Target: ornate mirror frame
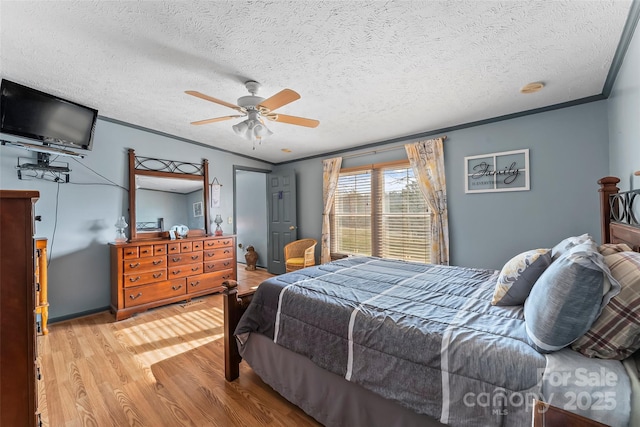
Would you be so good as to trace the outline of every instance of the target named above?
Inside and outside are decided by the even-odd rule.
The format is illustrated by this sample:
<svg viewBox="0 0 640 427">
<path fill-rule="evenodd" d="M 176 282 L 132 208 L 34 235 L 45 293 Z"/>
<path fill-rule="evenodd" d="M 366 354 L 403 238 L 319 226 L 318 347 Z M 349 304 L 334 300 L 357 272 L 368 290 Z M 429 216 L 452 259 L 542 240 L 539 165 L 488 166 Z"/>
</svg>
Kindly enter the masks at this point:
<svg viewBox="0 0 640 427">
<path fill-rule="evenodd" d="M 133 149 L 128 149 L 129 173 L 129 197 L 130 227 L 130 241 L 134 241 L 164 238 L 169 238 L 169 233 L 165 231 L 156 231 L 139 233 L 137 229 L 136 212 L 136 176 L 156 177 L 189 180 L 202 182 L 203 200 L 204 229 L 189 231 L 189 235 L 211 235 L 208 182 L 208 160 L 204 158 L 200 164 L 136 156 Z"/>
</svg>

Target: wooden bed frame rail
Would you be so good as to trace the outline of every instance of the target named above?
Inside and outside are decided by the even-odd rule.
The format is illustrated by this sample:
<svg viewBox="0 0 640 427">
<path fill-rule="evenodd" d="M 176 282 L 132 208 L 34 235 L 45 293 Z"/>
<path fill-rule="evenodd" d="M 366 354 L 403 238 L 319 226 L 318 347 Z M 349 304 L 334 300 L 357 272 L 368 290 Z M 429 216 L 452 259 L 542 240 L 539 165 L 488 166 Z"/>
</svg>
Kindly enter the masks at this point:
<svg viewBox="0 0 640 427">
<path fill-rule="evenodd" d="M 224 322 L 224 347 L 225 369 L 225 377 L 227 381 L 232 381 L 239 377 L 239 366 L 242 359 L 239 353 L 234 335 L 234 332 L 242 315 L 248 306 L 253 296 L 253 292 L 246 293 L 245 295 L 241 295 L 238 291 L 238 283 L 234 280 L 229 280 L 222 283 L 224 287 L 223 296 Z"/>
<path fill-rule="evenodd" d="M 631 247 L 634 251 L 640 251 L 640 225 L 634 213 L 634 204 L 635 200 L 640 199 L 640 189 L 623 192 L 619 192 L 619 189 L 616 184 L 620 182 L 619 178 L 609 176 L 598 180 L 600 197 L 600 210 L 602 243 L 624 243 Z"/>
</svg>

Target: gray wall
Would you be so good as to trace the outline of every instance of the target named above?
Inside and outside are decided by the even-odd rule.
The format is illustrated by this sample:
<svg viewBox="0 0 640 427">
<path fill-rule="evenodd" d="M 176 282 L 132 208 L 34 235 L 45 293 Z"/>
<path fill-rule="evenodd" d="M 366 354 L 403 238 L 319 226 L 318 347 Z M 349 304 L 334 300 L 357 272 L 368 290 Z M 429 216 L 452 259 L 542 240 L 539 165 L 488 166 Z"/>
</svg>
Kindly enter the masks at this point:
<svg viewBox="0 0 640 427">
<path fill-rule="evenodd" d="M 510 258 L 521 251 L 541 247 L 550 247 L 565 237 L 586 232 L 599 239 L 597 180 L 608 173 L 608 134 L 606 100 L 450 132 L 444 144 L 448 197 L 451 255 L 451 264 L 499 269 Z M 512 150 L 530 148 L 531 190 L 520 192 L 464 194 L 464 156 Z M 296 170 L 298 181 L 298 213 L 299 237 L 321 238 L 322 170 L 321 159 L 312 159 L 279 166 L 275 170 L 292 167 Z M 342 167 L 347 167 L 404 158 L 406 154 L 402 149 L 345 159 Z"/>
<path fill-rule="evenodd" d="M 640 170 L 640 77 L 640 32 L 637 28 L 630 44 L 608 100 L 609 126 L 610 161 L 609 169 L 610 175 L 622 178 L 619 186 L 623 191 L 640 188 L 640 177 L 633 176 L 634 172 Z"/>
<path fill-rule="evenodd" d="M 40 191 L 40 199 L 36 205 L 36 214 L 42 216 L 42 222 L 36 224 L 36 235 L 49 239 L 49 288 L 50 318 L 54 320 L 103 309 L 110 304 L 110 289 L 109 250 L 107 244 L 115 238 L 115 221 L 123 214 L 129 223 L 128 202 L 127 148 L 135 149 L 137 155 L 199 163 L 204 158 L 209 159 L 209 173 L 211 181 L 216 176 L 222 185 L 222 207 L 219 211 L 224 219 L 233 215 L 233 165 L 270 169 L 268 164 L 130 127 L 99 119 L 96 128 L 93 151 L 87 153 L 87 157 L 78 161 L 60 156 L 58 160 L 69 162 L 71 170 L 71 184 L 59 184 L 39 179 L 27 180 L 18 180 L 15 168 L 18 157 L 35 157 L 31 152 L 7 146 L 0 147 L 0 189 L 27 189 Z M 117 185 L 110 183 L 93 172 L 89 168 L 104 176 Z M 225 233 L 232 233 L 228 224 Z"/>
</svg>

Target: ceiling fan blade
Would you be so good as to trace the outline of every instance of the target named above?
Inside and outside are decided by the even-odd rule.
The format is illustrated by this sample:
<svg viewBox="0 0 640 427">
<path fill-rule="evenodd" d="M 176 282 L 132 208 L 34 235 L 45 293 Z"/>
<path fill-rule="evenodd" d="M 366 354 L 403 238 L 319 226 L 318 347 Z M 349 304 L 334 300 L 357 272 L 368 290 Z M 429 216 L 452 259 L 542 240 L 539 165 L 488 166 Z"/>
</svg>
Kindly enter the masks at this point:
<svg viewBox="0 0 640 427">
<path fill-rule="evenodd" d="M 314 128 L 318 126 L 320 122 L 318 120 L 299 117 L 281 114 L 277 114 L 275 118 L 271 120 L 278 122 L 285 123 Z"/>
<path fill-rule="evenodd" d="M 201 93 L 196 91 L 185 91 L 185 93 L 196 97 L 228 107 L 238 111 L 242 111 L 242 108 L 234 104 L 229 103 L 207 95 Z"/>
<path fill-rule="evenodd" d="M 216 122 L 223 121 L 236 118 L 245 117 L 242 115 L 234 115 L 232 116 L 227 116 L 203 120 L 191 122 L 192 125 L 202 125 Z"/>
<path fill-rule="evenodd" d="M 281 107 L 294 101 L 300 99 L 300 95 L 296 92 L 290 89 L 283 89 L 283 90 L 269 98 L 263 101 L 258 107 L 262 107 L 271 111 Z"/>
</svg>

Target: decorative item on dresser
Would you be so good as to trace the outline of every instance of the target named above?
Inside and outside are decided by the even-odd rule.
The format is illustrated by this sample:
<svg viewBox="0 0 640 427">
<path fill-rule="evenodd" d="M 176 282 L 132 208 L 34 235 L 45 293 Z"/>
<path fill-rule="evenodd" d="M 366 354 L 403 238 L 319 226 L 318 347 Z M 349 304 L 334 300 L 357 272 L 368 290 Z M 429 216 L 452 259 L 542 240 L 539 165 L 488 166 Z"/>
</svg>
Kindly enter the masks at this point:
<svg viewBox="0 0 640 427">
<path fill-rule="evenodd" d="M 40 380 L 40 368 L 36 360 L 37 351 L 36 312 L 36 280 L 41 281 L 35 274 L 36 246 L 34 240 L 34 205 L 39 197 L 39 191 L 22 191 L 0 190 L 0 279 L 0 426 L 32 426 L 41 425 L 38 407 L 36 381 Z"/>
<path fill-rule="evenodd" d="M 151 308 L 208 294 L 223 291 L 222 282 L 226 280 L 235 280 L 237 272 L 235 245 L 235 236 L 216 237 L 205 236 L 187 238 L 176 241 L 164 239 L 142 241 L 124 244 L 111 244 L 111 310 L 116 314 L 116 320 L 121 320 L 134 314 Z"/>
</svg>

